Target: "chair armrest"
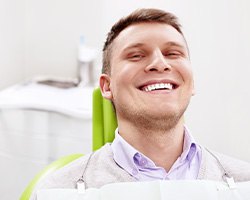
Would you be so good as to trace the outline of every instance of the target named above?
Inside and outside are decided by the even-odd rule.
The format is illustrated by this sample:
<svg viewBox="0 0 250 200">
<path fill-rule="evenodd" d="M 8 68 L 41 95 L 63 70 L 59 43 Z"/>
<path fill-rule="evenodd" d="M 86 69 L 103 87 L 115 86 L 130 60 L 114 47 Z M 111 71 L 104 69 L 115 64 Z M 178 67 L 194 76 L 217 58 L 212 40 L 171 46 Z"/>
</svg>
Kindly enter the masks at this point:
<svg viewBox="0 0 250 200">
<path fill-rule="evenodd" d="M 53 162 L 37 174 L 30 182 L 22 194 L 20 198 L 20 200 L 29 200 L 30 197 L 37 183 L 47 176 L 49 174 L 66 165 L 80 157 L 84 155 L 82 154 L 73 154 L 71 155 L 65 156 Z"/>
</svg>

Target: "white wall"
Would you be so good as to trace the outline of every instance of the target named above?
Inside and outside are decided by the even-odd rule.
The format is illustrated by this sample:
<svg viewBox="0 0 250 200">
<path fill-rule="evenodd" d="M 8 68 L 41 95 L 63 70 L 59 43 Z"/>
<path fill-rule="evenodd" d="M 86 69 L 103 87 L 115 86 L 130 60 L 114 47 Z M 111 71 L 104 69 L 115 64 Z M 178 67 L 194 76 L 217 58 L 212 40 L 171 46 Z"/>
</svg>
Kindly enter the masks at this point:
<svg viewBox="0 0 250 200">
<path fill-rule="evenodd" d="M 48 74 L 67 77 L 76 77 L 77 66 L 76 61 L 78 39 L 81 34 L 85 35 L 87 44 L 101 49 L 107 32 L 112 24 L 120 17 L 139 7 L 155 7 L 174 12 L 181 20 L 190 48 L 195 77 L 195 81 L 197 94 L 193 99 L 186 117 L 187 123 L 198 141 L 208 147 L 250 161 L 250 150 L 248 146 L 250 125 L 250 108 L 248 104 L 250 100 L 249 79 L 250 68 L 248 59 L 250 55 L 250 24 L 248 20 L 250 16 L 250 2 L 246 0 L 217 0 L 205 1 L 191 0 L 187 1 L 177 0 L 146 0 L 142 1 L 122 0 L 110 0 L 94 1 L 75 0 L 71 1 L 63 0 L 26 0 L 26 10 L 24 11 L 24 1 L 6 1 L 1 8 L 1 28 L 0 49 L 1 53 L 0 64 L 0 87 L 20 79 L 20 77 L 27 78 L 38 75 Z M 24 22 L 23 12 L 25 12 L 25 27 Z M 23 40 L 24 31 L 27 39 Z M 24 41 L 26 46 L 24 49 Z"/>
<path fill-rule="evenodd" d="M 86 44 L 90 46 L 97 47 L 101 42 L 99 38 L 101 34 L 100 29 L 101 18 L 100 15 L 100 6 L 99 1 L 95 0 L 90 1 L 84 0 L 75 0 L 71 1 L 65 0 L 27 0 L 26 21 L 26 39 L 27 37 L 25 76 L 27 77 L 31 77 L 39 75 L 48 75 L 66 77 L 75 77 L 77 74 L 77 49 L 80 37 L 80 35 L 84 35 Z"/>
<path fill-rule="evenodd" d="M 86 1 L 88 0 L 76 0 L 72 1 L 64 0 L 42 0 L 0 0 L 0 56 L 0 89 L 24 80 L 37 76 L 43 76 L 72 77 L 76 77 L 78 72 L 77 56 L 77 52 L 80 36 L 83 35 L 87 45 L 97 48 L 100 50 L 103 42 L 101 39 L 101 5 L 98 0 Z"/>
<path fill-rule="evenodd" d="M 0 0 L 0 89 L 23 79 L 23 66 L 25 65 L 25 61 L 24 57 L 25 55 L 24 51 L 25 39 L 24 35 L 25 31 L 25 0 Z"/>
</svg>

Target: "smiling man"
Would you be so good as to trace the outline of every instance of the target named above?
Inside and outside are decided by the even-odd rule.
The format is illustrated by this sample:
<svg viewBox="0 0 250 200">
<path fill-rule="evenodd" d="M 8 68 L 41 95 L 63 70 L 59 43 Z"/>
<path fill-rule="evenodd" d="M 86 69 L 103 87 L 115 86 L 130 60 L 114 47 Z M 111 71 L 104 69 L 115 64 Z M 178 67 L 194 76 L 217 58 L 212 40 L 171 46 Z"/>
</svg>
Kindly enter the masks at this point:
<svg viewBox="0 0 250 200">
<path fill-rule="evenodd" d="M 41 183 L 37 188 L 75 188 L 78 180 L 83 180 L 87 188 L 93 187 L 98 188 L 109 183 L 132 181 L 167 180 L 188 179 L 205 179 L 219 181 L 225 181 L 227 177 L 232 177 L 237 181 L 250 181 L 250 164 L 216 153 L 207 150 L 196 142 L 184 124 L 184 113 L 194 92 L 194 83 L 188 47 L 177 18 L 173 14 L 157 9 L 140 9 L 121 19 L 114 25 L 108 35 L 103 51 L 103 72 L 100 78 L 100 86 L 103 97 L 112 101 L 115 108 L 118 122 L 118 127 L 115 134 L 115 139 L 112 144 L 107 144 L 99 150 L 75 161 L 53 174 Z"/>
</svg>

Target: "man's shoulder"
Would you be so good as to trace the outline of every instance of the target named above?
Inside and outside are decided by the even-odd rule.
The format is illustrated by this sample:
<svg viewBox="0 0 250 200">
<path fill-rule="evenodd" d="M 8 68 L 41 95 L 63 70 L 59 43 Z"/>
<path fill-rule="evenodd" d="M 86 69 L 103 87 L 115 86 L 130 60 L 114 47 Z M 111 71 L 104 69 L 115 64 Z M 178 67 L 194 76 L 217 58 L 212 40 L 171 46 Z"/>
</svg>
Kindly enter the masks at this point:
<svg viewBox="0 0 250 200">
<path fill-rule="evenodd" d="M 91 156 L 91 161 L 93 158 L 93 161 L 98 163 L 98 167 L 99 166 L 106 162 L 104 161 L 109 159 L 110 155 L 109 145 L 107 144 L 98 150 L 92 153 L 83 156 L 75 160 L 61 168 L 49 174 L 37 183 L 36 187 L 34 191 L 36 191 L 39 189 L 60 188 L 75 188 L 76 186 L 77 181 L 80 179 L 84 172 L 86 168 Z M 35 193 L 37 192 L 34 192 L 31 199 L 35 199 Z"/>
<path fill-rule="evenodd" d="M 218 156 L 221 162 L 225 169 L 231 176 L 235 178 L 236 181 L 250 181 L 250 163 L 239 159 L 233 158 L 233 157 L 218 153 Z"/>
<path fill-rule="evenodd" d="M 96 151 L 83 156 L 75 160 L 63 167 L 51 174 L 51 175 L 52 176 L 47 178 L 47 185 L 57 185 L 57 187 L 59 183 L 68 185 L 66 183 L 70 182 L 74 183 L 81 177 L 84 172 L 85 169 L 89 163 L 89 162 L 91 158 L 91 162 L 95 162 L 97 166 L 97 164 L 102 165 L 105 161 L 109 160 L 111 155 L 113 154 L 110 155 L 109 145 L 108 144 Z M 56 180 L 59 178 L 60 182 Z M 72 186 L 74 185 L 73 183 Z"/>
<path fill-rule="evenodd" d="M 219 169 L 220 167 L 221 172 L 224 173 L 224 169 L 226 173 L 234 178 L 236 182 L 243 181 L 250 181 L 250 163 L 233 157 L 220 153 L 217 152 L 213 152 L 206 149 L 206 153 L 205 151 L 206 156 L 206 160 L 208 165 L 213 163 L 215 166 L 216 164 Z M 212 171 L 214 170 L 212 169 L 207 169 Z"/>
</svg>

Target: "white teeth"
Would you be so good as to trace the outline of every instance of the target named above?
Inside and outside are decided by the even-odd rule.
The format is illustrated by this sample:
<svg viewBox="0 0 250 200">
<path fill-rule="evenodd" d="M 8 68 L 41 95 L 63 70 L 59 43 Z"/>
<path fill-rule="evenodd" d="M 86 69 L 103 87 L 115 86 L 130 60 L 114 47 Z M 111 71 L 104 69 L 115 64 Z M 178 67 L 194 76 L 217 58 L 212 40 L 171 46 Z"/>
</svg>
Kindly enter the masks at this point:
<svg viewBox="0 0 250 200">
<path fill-rule="evenodd" d="M 170 83 L 159 83 L 155 84 L 149 85 L 143 88 L 143 90 L 147 92 L 159 89 L 166 89 L 171 90 L 173 89 L 173 85 Z"/>
</svg>

